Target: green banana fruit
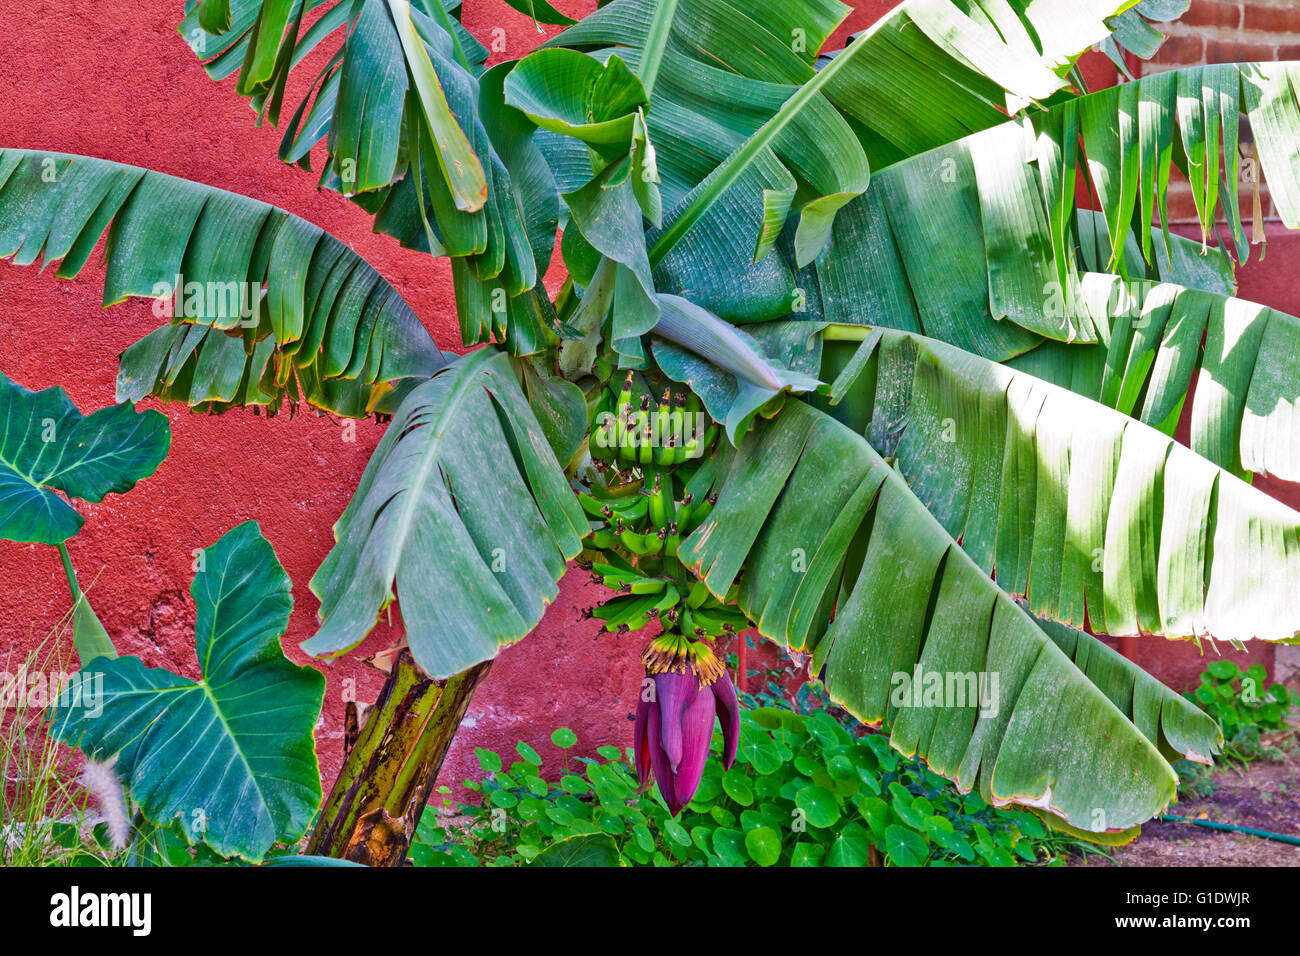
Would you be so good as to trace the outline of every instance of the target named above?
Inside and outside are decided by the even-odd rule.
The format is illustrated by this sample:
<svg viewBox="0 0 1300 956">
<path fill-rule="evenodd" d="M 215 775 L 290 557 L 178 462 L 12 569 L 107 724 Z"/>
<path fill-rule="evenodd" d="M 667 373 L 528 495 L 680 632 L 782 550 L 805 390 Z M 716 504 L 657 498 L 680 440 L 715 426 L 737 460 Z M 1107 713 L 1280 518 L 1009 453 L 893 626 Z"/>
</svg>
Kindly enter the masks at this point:
<svg viewBox="0 0 1300 956">
<path fill-rule="evenodd" d="M 693 515 L 694 509 L 694 495 L 688 491 L 682 501 L 677 504 L 676 509 L 676 518 L 680 533 L 684 536 L 689 534 L 691 529 L 690 521 Z"/>
<path fill-rule="evenodd" d="M 665 502 L 664 485 L 665 485 L 663 473 L 655 475 L 652 487 L 648 495 L 648 518 L 655 527 L 665 527 L 670 519 Z M 671 505 L 670 495 L 667 502 Z"/>
<path fill-rule="evenodd" d="M 667 531 L 661 527 L 658 532 L 644 534 L 646 553 L 649 556 L 657 555 L 662 552 L 665 546 Z"/>
<path fill-rule="evenodd" d="M 676 522 L 670 522 L 667 529 L 667 533 L 665 541 L 664 555 L 669 558 L 676 559 L 681 539 Z"/>
<path fill-rule="evenodd" d="M 633 376 L 633 371 L 628 371 L 622 389 L 617 396 L 615 430 L 615 446 L 620 453 L 625 446 L 627 435 L 627 424 L 631 411 Z"/>
<path fill-rule="evenodd" d="M 691 523 L 687 532 L 688 534 L 703 524 L 712 510 L 718 499 L 717 493 L 708 496 L 693 513 L 691 517 Z"/>
<path fill-rule="evenodd" d="M 670 421 L 671 415 L 670 399 L 672 390 L 666 388 L 655 412 L 654 421 L 654 459 L 655 463 L 666 467 L 672 465 L 676 447 L 670 443 L 671 433 Z"/>
<path fill-rule="evenodd" d="M 624 627 L 629 630 L 638 629 L 646 625 L 642 623 L 635 627 L 630 626 L 635 622 L 645 619 L 648 624 L 649 613 L 661 599 L 656 593 L 651 595 L 627 595 L 615 598 L 600 607 L 593 610 L 593 617 L 606 621 L 605 630 L 614 631 Z"/>
</svg>

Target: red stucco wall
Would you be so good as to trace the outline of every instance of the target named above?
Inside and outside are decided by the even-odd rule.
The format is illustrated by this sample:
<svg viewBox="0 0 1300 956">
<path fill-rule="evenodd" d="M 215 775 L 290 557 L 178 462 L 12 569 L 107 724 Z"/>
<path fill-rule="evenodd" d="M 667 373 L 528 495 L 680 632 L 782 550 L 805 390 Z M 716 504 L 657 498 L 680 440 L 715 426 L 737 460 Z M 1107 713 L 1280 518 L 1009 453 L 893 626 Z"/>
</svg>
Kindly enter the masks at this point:
<svg viewBox="0 0 1300 956">
<path fill-rule="evenodd" d="M 370 218 L 335 194 L 315 191 L 312 177 L 277 161 L 278 132 L 253 127 L 253 116 L 229 81 L 213 85 L 175 32 L 180 0 L 145 0 L 107 5 L 83 0 L 0 0 L 7 36 L 0 62 L 0 145 L 81 153 L 142 165 L 269 201 L 314 222 L 350 244 L 398 287 L 444 349 L 458 346 L 448 269 L 370 232 Z M 297 644 L 313 633 L 317 604 L 306 584 L 332 544 L 331 526 L 343 510 L 382 428 L 362 422 L 350 444 L 337 424 L 316 416 L 263 418 L 241 411 L 210 419 L 166 406 L 173 432 L 172 452 L 156 474 L 131 493 L 87 508 L 88 524 L 69 547 L 99 614 L 122 653 L 194 675 L 190 554 L 239 522 L 256 518 L 294 581 L 296 604 L 284 647 L 300 662 Z M 476 771 L 475 745 L 510 753 L 520 737 L 554 758 L 548 735 L 557 725 L 574 728 L 585 751 L 605 742 L 630 743 L 630 718 L 639 678 L 640 637 L 598 637 L 597 624 L 581 617 L 600 591 L 580 573 L 570 574 L 536 635 L 503 653 L 475 699 L 442 778 L 451 784 Z M 0 369 L 32 389 L 62 384 L 80 407 L 89 410 L 112 402 L 117 353 L 157 326 L 147 303 L 137 300 L 103 312 L 98 304 L 103 274 L 92 265 L 75 284 L 0 263 Z M 55 550 L 0 541 L 0 666 L 9 649 L 25 650 L 44 639 L 67 609 L 68 597 Z M 317 738 L 327 784 L 339 767 L 343 703 L 351 690 L 361 702 L 374 700 L 384 676 L 356 660 L 388 644 L 393 633 L 382 626 L 358 652 L 324 668 L 329 678 L 324 716 Z M 509 57 L 520 55 L 539 38 L 531 22 L 496 0 L 466 0 L 466 25 L 481 38 L 502 27 Z M 1300 309 L 1296 278 L 1279 242 L 1265 267 L 1250 266 L 1242 286 L 1272 305 Z M 841 32 L 864 27 L 892 3 L 864 2 Z M 593 7 L 594 0 L 559 0 L 558 6 L 576 15 Z M 309 72 L 295 74 L 299 93 Z"/>
</svg>

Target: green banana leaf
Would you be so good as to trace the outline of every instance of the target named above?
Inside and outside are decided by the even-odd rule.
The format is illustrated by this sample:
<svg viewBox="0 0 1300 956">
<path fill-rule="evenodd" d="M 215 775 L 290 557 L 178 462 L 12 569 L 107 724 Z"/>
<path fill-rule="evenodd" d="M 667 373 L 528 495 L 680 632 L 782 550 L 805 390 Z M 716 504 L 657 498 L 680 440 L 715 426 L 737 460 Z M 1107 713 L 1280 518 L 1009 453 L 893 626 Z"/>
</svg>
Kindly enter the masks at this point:
<svg viewBox="0 0 1300 956">
<path fill-rule="evenodd" d="M 578 554 L 589 527 L 541 426 L 529 406 L 507 356 L 490 347 L 467 354 L 408 393 L 378 445 L 349 505 L 335 527 L 336 544 L 310 583 L 320 600 L 321 629 L 301 646 L 313 655 L 337 655 L 360 643 L 395 595 L 399 599 L 406 636 L 414 659 L 432 678 L 445 679 L 497 654 L 501 646 L 519 640 L 532 630 L 555 595 L 567 561 Z"/>
<path fill-rule="evenodd" d="M 168 452 L 171 436 L 166 416 L 152 409 L 137 413 L 129 403 L 112 406 L 83 417 L 61 386 L 33 392 L 0 374 L 0 539 L 57 545 L 77 534 L 85 520 L 59 493 L 95 504 L 111 493 L 126 493 L 139 481 L 153 474 Z M 88 625 L 88 606 L 78 611 Z"/>
<path fill-rule="evenodd" d="M 312 733 L 323 700 L 324 678 L 317 671 L 292 664 L 284 656 L 278 640 L 287 627 L 292 603 L 289 579 L 254 521 L 235 527 L 202 553 L 203 564 L 190 589 L 197 607 L 195 646 L 201 677 L 197 682 L 159 668 L 146 668 L 138 658 L 98 659 L 77 674 L 51 714 L 51 735 L 100 762 L 115 757 L 114 771 L 121 775 L 132 800 L 147 820 L 164 826 L 176 821 L 190 843 L 204 842 L 219 854 L 259 862 L 275 843 L 292 843 L 305 832 L 322 797 Z"/>
<path fill-rule="evenodd" d="M 1172 436 L 1189 397 L 1190 385 L 1190 448 L 1223 469 L 1248 480 L 1252 473 L 1268 473 L 1290 481 L 1300 480 L 1300 424 L 1294 413 L 1300 392 L 1300 319 L 1255 303 L 1165 283 L 1124 281 L 1111 274 L 1084 274 L 1077 302 L 1097 325 L 1103 341 L 1089 347 L 1050 342 L 1005 364 L 1099 401 Z"/>
<path fill-rule="evenodd" d="M 1077 55 L 1110 34 L 1109 19 L 1133 6 L 1133 0 L 1042 0 L 1026 8 L 1000 5 L 994 13 L 945 0 L 909 0 L 835 56 L 818 60 L 818 51 L 850 9 L 834 0 L 752 8 L 721 0 L 614 0 L 562 33 L 551 45 L 596 50 L 603 64 L 614 47 L 620 61 L 647 75 L 652 104 L 644 122 L 620 107 L 617 126 L 640 123 L 632 161 L 646 171 L 645 153 L 654 143 L 656 187 L 642 190 L 638 203 L 658 224 L 660 208 L 670 210 L 650 237 L 654 284 L 625 270 L 620 284 L 633 311 L 616 308 L 618 348 L 636 365 L 643 357 L 634 343 L 653 324 L 653 289 L 686 296 L 731 322 L 773 319 L 787 314 L 796 273 L 828 243 L 840 211 L 867 187 L 868 171 L 1004 121 L 1004 109 L 1058 94 Z M 321 4 L 300 0 L 231 0 L 228 19 L 191 0 L 181 30 L 216 79 L 240 72 L 239 89 L 277 123 L 287 76 L 307 54 L 332 38 L 338 46 L 287 125 L 281 158 L 305 164 L 312 144 L 326 137 L 330 160 L 321 184 L 349 193 L 376 217 L 376 227 L 412 246 L 451 255 L 464 341 L 502 341 L 516 355 L 539 349 L 548 317 L 534 290 L 550 248 L 528 224 L 545 221 L 557 188 L 537 177 L 533 141 L 547 143 L 547 135 L 506 134 L 490 116 L 514 109 L 496 102 L 481 66 L 486 53 L 450 14 L 458 5 L 416 0 L 407 13 L 404 0 L 335 3 L 305 32 L 302 16 Z M 463 166 L 448 163 L 446 149 L 469 141 L 487 184 L 487 203 L 477 210 L 458 208 L 451 181 Z M 596 103 L 562 71 L 551 84 L 539 70 L 527 104 L 569 88 L 580 119 L 614 108 L 611 102 Z M 573 194 L 597 172 L 580 157 L 553 161 L 551 170 Z M 799 222 L 787 254 L 769 254 L 793 208 Z M 521 63 L 516 84 L 529 86 L 529 64 L 559 62 L 545 49 Z M 550 107 L 533 111 L 536 117 L 559 115 Z M 571 272 L 584 274 L 566 255 Z"/>
<path fill-rule="evenodd" d="M 519 356 L 538 351 L 544 344 L 549 317 L 536 289 L 551 257 L 559 196 L 546 164 L 533 152 L 528 124 L 521 132 L 515 111 L 503 104 L 499 90 L 505 71 L 484 71 L 487 52 L 452 15 L 461 4 L 422 0 L 339 0 L 303 31 L 304 15 L 330 0 L 231 0 L 231 24 L 213 35 L 203 27 L 202 10 L 191 4 L 178 29 L 215 80 L 238 73 L 238 92 L 250 97 L 260 116 L 279 126 L 289 76 L 312 51 L 331 45 L 336 49 L 284 125 L 280 159 L 310 169 L 309 150 L 323 138 L 329 158 L 319 185 L 341 192 L 375 216 L 376 230 L 396 237 L 404 246 L 452 257 L 462 338 L 467 346 L 495 338 Z"/>
<path fill-rule="evenodd" d="M 1285 192 L 1298 176 L 1293 160 L 1281 145 L 1300 122 L 1294 99 L 1285 95 L 1290 67 L 1258 64 L 1177 71 L 1062 103 L 1034 116 L 1033 128 L 1009 122 L 875 170 L 874 188 L 837 212 L 827 248 L 817 258 L 813 282 L 801 275 L 796 285 L 819 301 L 819 310 L 829 321 L 885 323 L 919 331 L 1001 362 L 1031 349 L 1044 338 L 1095 343 L 1098 332 L 1086 318 L 1046 314 L 1052 285 L 1072 295 L 1078 267 L 1113 269 L 1135 279 L 1158 278 L 1204 287 L 1221 282 L 1226 255 L 1212 249 L 1196 257 L 1188 241 L 1172 235 L 1153 241 L 1153 213 L 1162 204 L 1172 165 L 1194 171 L 1237 151 L 1235 124 L 1224 121 L 1241 109 L 1255 130 L 1264 177 Z M 736 283 L 737 268 L 752 269 L 743 249 L 724 250 L 721 239 L 712 236 L 691 245 L 690 298 L 732 322 L 771 318 L 789 311 L 790 269 L 774 267 L 770 286 L 749 273 L 743 286 Z M 1227 213 L 1239 258 L 1246 252 L 1234 174 L 1213 188 L 1203 181 L 1201 207 L 1207 224 L 1219 207 Z M 1074 207 L 1081 155 L 1072 145 L 1082 135 L 1091 181 L 1102 201 L 1104 228 L 1093 229 L 1093 215 Z M 656 270 L 656 285 L 669 292 L 677 281 Z M 1221 86 L 1228 91 L 1220 98 L 1188 94 Z M 657 142 L 661 169 L 669 163 L 667 147 Z M 1109 252 L 1121 238 L 1122 257 Z M 742 287 L 744 302 L 729 300 Z M 734 216 L 724 231 L 736 234 Z"/>
<path fill-rule="evenodd" d="M 1153 238 L 1155 213 L 1164 224 L 1170 171 L 1175 165 L 1189 176 L 1207 236 L 1217 211 L 1227 218 L 1238 261 L 1247 258 L 1250 249 L 1238 211 L 1237 175 L 1238 117 L 1244 114 L 1253 130 L 1262 170 L 1287 225 L 1300 225 L 1299 163 L 1286 147 L 1300 127 L 1300 110 L 1288 86 L 1293 65 L 1265 63 L 1198 67 L 1158 74 L 1057 104 L 1023 122 L 1008 122 L 876 171 L 872 193 L 841 211 L 830 247 L 817 263 L 825 315 L 830 321 L 903 324 L 870 315 L 916 316 L 909 327 L 999 362 L 1030 349 L 1035 335 L 1067 342 L 1096 342 L 1099 334 L 1087 317 L 1045 310 L 1053 289 L 1072 296 L 1080 267 L 1116 272 L 1133 279 L 1159 278 L 1189 284 L 1185 272 L 1196 263 L 1179 237 Z M 1099 203 L 1104 229 L 1093 229 L 1092 216 L 1077 208 L 1078 178 L 1084 175 Z M 1232 175 L 1220 176 L 1220 156 L 1228 156 Z M 1135 238 L 1143 254 L 1136 259 L 1126 251 Z"/>
<path fill-rule="evenodd" d="M 1175 796 L 1176 776 L 1157 748 L 952 538 L 894 470 L 861 435 L 801 401 L 790 401 L 769 427 L 752 434 L 720 464 L 717 505 L 678 552 L 715 595 L 726 595 L 736 584 L 739 604 L 767 637 L 788 648 L 809 651 L 833 699 L 868 724 L 888 723 L 891 744 L 994 805 L 1019 804 L 1054 814 L 1081 831 L 1112 834 L 1129 830 L 1160 811 Z M 908 679 L 921 687 L 924 673 L 971 676 L 970 684 L 938 701 L 906 692 Z"/>
<path fill-rule="evenodd" d="M 831 1 L 755 8 L 717 0 L 685 0 L 674 6 L 647 0 L 614 0 L 546 44 L 616 54 L 636 67 L 644 54 L 657 68 L 646 125 L 655 148 L 666 215 L 662 229 L 651 230 L 648 240 L 658 290 L 685 295 L 732 323 L 773 319 L 788 313 L 796 271 L 823 250 L 844 214 L 867 185 L 867 173 L 1007 120 L 1002 108 L 1052 96 L 1066 85 L 1063 77 L 1082 50 L 1111 32 L 1104 20 L 1132 3 L 1037 3 L 1028 10 L 1000 7 L 998 21 L 945 0 L 909 0 L 815 69 L 817 50 L 849 9 Z M 791 208 L 800 213 L 789 254 L 768 255 Z M 672 30 L 661 29 L 663 17 L 672 17 Z"/>
<path fill-rule="evenodd" d="M 1002 589 L 1025 598 L 1033 613 L 1100 633 L 1225 640 L 1288 640 L 1300 632 L 1300 618 L 1289 599 L 1300 584 L 1300 515 L 1156 430 L 1087 398 L 1029 375 L 911 333 L 883 330 L 863 343 L 826 342 L 823 378 L 842 366 L 855 381 L 834 386 L 844 400 L 826 408 L 892 461 L 913 492 L 984 573 L 994 573 Z M 857 347 L 871 351 L 865 363 L 850 361 Z"/>
<path fill-rule="evenodd" d="M 0 153 L 0 255 L 22 265 L 59 260 L 57 276 L 75 278 L 107 229 L 104 305 L 112 305 L 132 296 L 162 298 L 172 321 L 123 352 L 117 386 L 119 400 L 134 401 L 152 395 L 203 411 L 219 411 L 237 405 L 260 405 L 273 413 L 287 397 L 345 416 L 363 417 L 378 408 L 401 379 L 427 376 L 446 363 L 423 325 L 392 286 L 345 245 L 304 220 L 257 200 L 140 168 L 80 156 L 7 149 Z"/>
<path fill-rule="evenodd" d="M 1055 621 L 1034 617 L 1038 626 L 1115 705 L 1171 763 L 1180 758 L 1207 765 L 1212 764 L 1212 756 L 1218 753 L 1223 743 L 1222 731 L 1211 717 L 1189 700 L 1168 687 L 1094 636 Z"/>
<path fill-rule="evenodd" d="M 652 347 L 657 365 L 669 378 L 687 384 L 703 403 L 711 417 L 724 425 L 727 436 L 733 443 L 744 433 L 759 412 L 784 400 L 785 394 L 810 392 L 821 384 L 816 376 L 820 369 L 820 326 L 799 322 L 772 322 L 740 329 L 729 325 L 688 300 L 669 295 L 659 295 L 662 312 L 654 330 L 656 338 Z"/>
</svg>

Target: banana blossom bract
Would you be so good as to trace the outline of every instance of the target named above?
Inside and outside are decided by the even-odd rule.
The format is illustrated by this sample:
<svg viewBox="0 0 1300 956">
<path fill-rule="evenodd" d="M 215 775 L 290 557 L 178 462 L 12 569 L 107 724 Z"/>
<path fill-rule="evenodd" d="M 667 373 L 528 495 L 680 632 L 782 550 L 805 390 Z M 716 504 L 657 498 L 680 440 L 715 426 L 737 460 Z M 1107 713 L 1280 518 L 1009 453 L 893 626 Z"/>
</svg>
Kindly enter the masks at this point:
<svg viewBox="0 0 1300 956">
<path fill-rule="evenodd" d="M 710 683 L 705 683 L 689 668 L 683 672 L 665 672 L 650 676 L 639 698 L 634 727 L 635 764 L 639 783 L 645 788 L 653 775 L 673 817 L 689 802 L 699 786 L 710 748 L 715 715 L 721 719 L 723 738 L 723 765 L 728 769 L 735 760 L 739 735 L 739 705 L 733 684 L 726 672 Z"/>
</svg>

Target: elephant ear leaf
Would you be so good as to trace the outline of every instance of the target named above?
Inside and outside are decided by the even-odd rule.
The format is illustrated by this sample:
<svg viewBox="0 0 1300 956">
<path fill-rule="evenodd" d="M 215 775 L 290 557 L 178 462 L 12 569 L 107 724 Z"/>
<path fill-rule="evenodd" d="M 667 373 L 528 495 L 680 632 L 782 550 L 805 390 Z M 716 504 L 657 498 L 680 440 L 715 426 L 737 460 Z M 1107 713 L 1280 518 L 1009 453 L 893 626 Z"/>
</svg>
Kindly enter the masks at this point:
<svg viewBox="0 0 1300 956">
<path fill-rule="evenodd" d="M 255 523 L 247 521 L 201 552 L 203 562 L 190 590 L 197 608 L 195 644 L 201 677 L 197 682 L 163 669 L 145 667 L 138 657 L 97 658 L 93 670 L 82 669 L 61 696 L 52 716 L 52 735 L 97 761 L 112 759 L 135 804 L 147 820 L 163 826 L 176 820 L 189 842 L 204 842 L 219 854 L 258 862 L 275 843 L 293 842 L 304 833 L 322 797 L 312 732 L 323 699 L 324 679 L 317 671 L 292 664 L 282 653 L 279 640 L 287 627 L 292 606 L 290 580 Z"/>
<path fill-rule="evenodd" d="M 77 534 L 84 520 L 60 494 L 90 502 L 100 502 L 108 493 L 124 493 L 155 471 L 169 450 L 170 434 L 167 417 L 154 410 L 137 413 L 129 403 L 111 406 L 83 417 L 62 388 L 54 387 L 34 393 L 0 374 L 0 539 L 56 545 Z"/>
</svg>

